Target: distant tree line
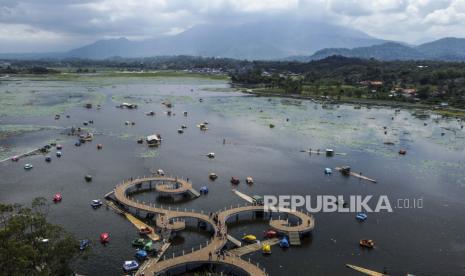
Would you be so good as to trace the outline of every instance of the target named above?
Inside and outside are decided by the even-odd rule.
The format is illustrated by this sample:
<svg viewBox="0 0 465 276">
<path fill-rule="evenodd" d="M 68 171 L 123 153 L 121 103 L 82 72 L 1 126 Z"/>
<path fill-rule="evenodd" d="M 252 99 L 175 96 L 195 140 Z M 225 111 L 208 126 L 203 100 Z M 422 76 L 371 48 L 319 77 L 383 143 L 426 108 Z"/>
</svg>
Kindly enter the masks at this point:
<svg viewBox="0 0 465 276">
<path fill-rule="evenodd" d="M 229 75 L 234 85 L 243 85 L 262 88 L 266 90 L 305 95 L 316 95 L 340 97 L 358 97 L 410 101 L 415 99 L 428 103 L 437 103 L 441 101 L 448 101 L 450 105 L 465 107 L 465 63 L 461 62 L 426 61 L 382 61 L 371 59 L 348 58 L 340 56 L 332 56 L 324 59 L 307 62 L 285 61 L 253 61 L 224 58 L 213 58 L 190 56 L 161 56 L 144 58 L 114 58 L 102 60 L 78 59 L 72 58 L 56 60 L 6 60 L 10 65 L 6 68 L 0 68 L 0 73 L 6 74 L 25 73 L 39 74 L 54 73 L 63 70 L 80 73 L 93 72 L 106 69 L 132 71 L 167 70 L 189 70 L 214 69 Z M 401 89 L 416 89 L 412 97 L 406 97 L 401 93 L 393 94 L 392 91 Z M 383 83 L 379 85 L 371 85 L 375 82 Z"/>
</svg>

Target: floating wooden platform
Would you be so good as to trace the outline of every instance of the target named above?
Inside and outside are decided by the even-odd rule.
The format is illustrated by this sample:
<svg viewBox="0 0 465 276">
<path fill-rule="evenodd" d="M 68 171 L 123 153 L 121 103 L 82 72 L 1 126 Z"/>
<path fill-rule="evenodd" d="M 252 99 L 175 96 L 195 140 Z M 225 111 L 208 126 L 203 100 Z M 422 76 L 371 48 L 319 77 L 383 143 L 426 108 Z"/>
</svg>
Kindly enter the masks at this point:
<svg viewBox="0 0 465 276">
<path fill-rule="evenodd" d="M 112 201 L 106 200 L 105 202 L 106 206 L 110 208 L 117 213 L 121 215 L 124 215 L 125 212 L 120 208 Z"/>
<path fill-rule="evenodd" d="M 279 239 L 278 238 L 275 238 L 267 240 L 264 241 L 251 244 L 234 249 L 227 251 L 237 256 L 240 256 L 252 253 L 253 252 L 261 250 L 264 243 L 265 244 L 274 245 L 279 243 Z"/>
<path fill-rule="evenodd" d="M 166 242 L 168 243 L 164 243 L 161 248 L 156 257 L 151 258 L 142 264 L 138 270 L 135 275 L 138 276 L 142 275 L 143 271 L 147 270 L 145 269 L 156 264 L 161 258 L 167 250 L 171 244 L 172 243 Z"/>
<path fill-rule="evenodd" d="M 250 203 L 254 203 L 252 202 L 254 201 L 252 197 L 250 197 L 250 196 L 238 191 L 237 189 L 232 189 L 233 192 L 240 197 L 246 201 Z"/>
<path fill-rule="evenodd" d="M 291 232 L 287 235 L 289 235 L 289 241 L 290 245 L 301 245 L 301 243 L 300 236 L 298 232 Z"/>
<path fill-rule="evenodd" d="M 115 204 L 114 202 L 108 200 L 104 202 L 107 203 L 105 204 L 119 214 L 120 214 L 124 216 L 139 230 L 143 228 L 147 227 L 152 230 L 151 234 L 147 235 L 147 237 L 154 241 L 156 241 L 160 240 L 160 237 L 155 233 L 155 229 L 152 227 L 146 224 L 129 213 L 128 213 L 124 211 Z"/>
<path fill-rule="evenodd" d="M 375 276 L 387 276 L 387 274 L 385 274 L 371 270 L 361 267 L 349 264 L 346 264 L 346 266 L 352 269 L 362 273 L 366 275 Z"/>
<path fill-rule="evenodd" d="M 191 188 L 188 189 L 188 193 L 189 191 L 193 196 L 198 197 L 200 197 L 200 193 L 198 191 L 191 187 Z"/>
<path fill-rule="evenodd" d="M 134 225 L 136 226 L 139 231 L 142 228 L 149 228 L 151 231 L 151 233 L 147 235 L 147 237 L 154 241 L 156 241 L 160 240 L 160 237 L 155 233 L 155 229 L 132 215 L 128 213 L 124 213 L 125 217 Z"/>
<path fill-rule="evenodd" d="M 242 245 L 241 241 L 228 234 L 227 237 L 228 241 L 232 242 L 232 243 L 238 247 L 241 247 Z"/>
<path fill-rule="evenodd" d="M 377 183 L 377 181 L 368 177 L 361 175 L 361 174 L 350 171 L 350 175 L 356 177 L 360 179 L 369 181 L 375 183 Z M 343 169 L 339 167 L 334 168 L 339 171 L 340 171 Z"/>
</svg>

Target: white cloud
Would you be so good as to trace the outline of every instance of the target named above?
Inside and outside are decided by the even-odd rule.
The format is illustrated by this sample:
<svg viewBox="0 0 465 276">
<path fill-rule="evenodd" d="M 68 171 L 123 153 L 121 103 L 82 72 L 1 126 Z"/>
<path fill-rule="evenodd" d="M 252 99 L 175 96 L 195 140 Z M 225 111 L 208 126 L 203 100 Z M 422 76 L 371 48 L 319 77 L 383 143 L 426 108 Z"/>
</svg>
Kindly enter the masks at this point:
<svg viewBox="0 0 465 276">
<path fill-rule="evenodd" d="M 348 25 L 380 38 L 412 42 L 419 40 L 428 40 L 448 36 L 458 36 L 465 37 L 465 0 L 40 0 L 0 0 L 0 51 L 23 49 L 36 50 L 38 45 L 55 50 L 78 46 L 93 40 L 108 37 L 124 37 L 141 39 L 166 35 L 173 35 L 188 29 L 196 25 L 210 22 L 215 24 L 236 23 L 272 17 L 283 18 L 305 17 L 337 24 Z M 15 42 L 21 43 L 21 47 L 15 47 Z"/>
</svg>

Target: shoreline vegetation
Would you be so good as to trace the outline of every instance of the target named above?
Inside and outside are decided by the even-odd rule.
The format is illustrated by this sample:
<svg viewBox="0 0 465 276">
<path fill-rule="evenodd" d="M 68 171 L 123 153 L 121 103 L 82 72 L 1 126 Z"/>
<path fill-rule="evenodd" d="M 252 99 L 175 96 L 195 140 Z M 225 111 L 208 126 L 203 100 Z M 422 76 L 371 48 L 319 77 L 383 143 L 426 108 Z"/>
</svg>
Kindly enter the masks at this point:
<svg viewBox="0 0 465 276">
<path fill-rule="evenodd" d="M 427 104 L 411 102 L 376 99 L 365 98 L 345 97 L 334 98 L 307 94 L 286 94 L 281 91 L 260 89 L 248 88 L 244 86 L 234 86 L 232 87 L 243 93 L 261 97 L 276 97 L 289 98 L 303 100 L 309 100 L 321 103 L 342 104 L 348 104 L 364 106 L 378 106 L 407 109 L 420 109 L 429 111 L 445 117 L 453 117 L 465 119 L 465 109 L 449 107 L 443 107 Z"/>
<path fill-rule="evenodd" d="M 383 61 L 333 56 L 320 60 L 306 62 L 284 61 L 252 61 L 223 58 L 212 58 L 188 56 L 172 56 L 170 57 L 133 58 L 115 58 L 103 60 L 86 60 L 76 59 L 54 60 L 4 60 L 0 62 L 0 84 L 11 76 L 48 76 L 52 80 L 70 80 L 88 77 L 139 77 L 143 78 L 178 77 L 204 78 L 214 80 L 229 81 L 234 88 L 243 92 L 260 96 L 277 96 L 293 98 L 316 100 L 320 102 L 391 106 L 395 107 L 428 109 L 438 114 L 450 117 L 465 117 L 465 62 L 425 61 Z"/>
</svg>

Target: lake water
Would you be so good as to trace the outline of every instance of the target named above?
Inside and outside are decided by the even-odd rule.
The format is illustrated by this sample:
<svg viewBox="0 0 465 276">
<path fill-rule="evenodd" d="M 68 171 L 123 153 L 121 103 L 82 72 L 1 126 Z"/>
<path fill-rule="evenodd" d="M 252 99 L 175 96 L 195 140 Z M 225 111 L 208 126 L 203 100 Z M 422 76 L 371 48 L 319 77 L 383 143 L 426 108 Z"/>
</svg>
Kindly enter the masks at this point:
<svg viewBox="0 0 465 276">
<path fill-rule="evenodd" d="M 209 212 L 244 201 L 231 192 L 230 177 L 254 176 L 255 184 L 249 186 L 243 181 L 236 188 L 249 195 L 374 195 L 387 195 L 394 205 L 398 199 L 422 199 L 424 208 L 408 209 L 394 208 L 394 212 L 370 213 L 365 223 L 357 223 L 353 213 L 315 213 L 316 226 L 311 236 L 304 238 L 302 246 L 283 251 L 278 247 L 273 247 L 273 255 L 264 257 L 259 251 L 244 257 L 260 263 L 272 275 L 358 275 L 344 266 L 349 263 L 379 271 L 386 269 L 392 276 L 408 273 L 420 275 L 465 275 L 465 202 L 465 130 L 460 128 L 463 122 L 428 113 L 420 118 L 416 110 L 401 110 L 396 112 L 394 108 L 345 105 L 324 105 L 311 101 L 280 98 L 256 97 L 235 92 L 226 81 L 197 78 L 163 77 L 107 77 L 95 75 L 76 77 L 25 77 L 11 78 L 0 81 L 0 159 L 32 149 L 54 140 L 63 145 L 63 158 L 56 159 L 52 150 L 53 162 L 46 163 L 41 155 L 0 163 L 0 202 L 29 203 L 35 196 L 50 199 L 57 191 L 63 194 L 62 203 L 51 206 L 49 217 L 52 222 L 60 224 L 79 238 L 88 238 L 95 241 L 88 256 L 74 264 L 77 273 L 89 275 L 120 275 L 122 262 L 133 258 L 134 250 L 130 242 L 139 235 L 133 225 L 122 217 L 105 208 L 94 210 L 89 206 L 92 199 L 101 198 L 123 179 L 150 174 L 151 170 L 162 169 L 168 174 L 189 177 L 195 187 L 208 186 L 210 193 L 197 199 L 169 202 L 150 192 L 136 195 L 141 200 Z M 187 250 L 207 240 L 209 236 L 193 226 L 178 234 L 166 255 Z M 267 227 L 267 221 L 255 221 L 243 214 L 238 222 L 230 222 L 230 233 L 238 238 L 245 234 L 255 234 L 260 238 Z M 68 127 L 81 125 L 87 119 L 95 122 L 87 127 L 95 134 L 94 141 L 75 148 L 76 138 L 65 135 Z M 350 165 L 354 170 L 379 181 L 372 183 L 342 176 L 336 172 L 326 177 L 323 168 Z M 164 139 L 160 147 L 153 149 L 136 143 L 137 138 L 158 132 Z M 308 148 L 317 149 L 331 148 L 346 155 L 325 156 L 300 152 Z M 375 239 L 375 250 L 362 250 L 357 243 L 362 238 Z M 100 232 L 110 231 L 111 241 L 105 248 L 97 242 Z M 138 103 L 139 108 L 132 110 L 116 108 L 122 102 Z M 172 102 L 175 116 L 168 116 L 163 101 Z M 102 105 L 100 110 L 83 108 L 85 101 Z M 195 126 L 205 120 L 209 122 L 207 132 L 202 132 Z M 214 183 L 208 180 L 209 172 L 215 172 L 219 177 Z M 28 172 L 23 169 L 25 163 L 32 163 L 35 167 Z M 182 135 L 176 132 L 183 123 L 188 127 Z M 94 177 L 89 184 L 83 180 L 87 173 Z M 204 154 L 215 151 L 216 158 L 208 159 Z M 407 149 L 407 155 L 399 156 L 398 149 Z M 153 117 L 144 115 L 148 110 L 157 113 Z M 126 126 L 124 121 L 135 121 L 135 126 Z M 59 120 L 53 120 L 56 113 L 63 115 Z M 103 144 L 103 150 L 96 150 L 97 143 Z M 271 122 L 276 128 L 268 128 Z"/>
</svg>

